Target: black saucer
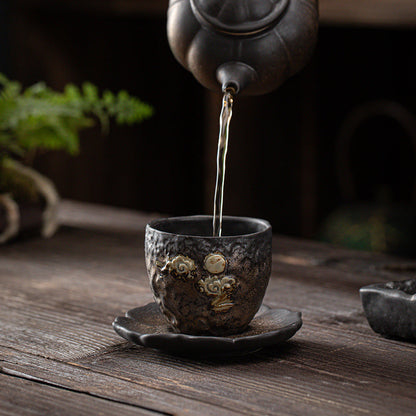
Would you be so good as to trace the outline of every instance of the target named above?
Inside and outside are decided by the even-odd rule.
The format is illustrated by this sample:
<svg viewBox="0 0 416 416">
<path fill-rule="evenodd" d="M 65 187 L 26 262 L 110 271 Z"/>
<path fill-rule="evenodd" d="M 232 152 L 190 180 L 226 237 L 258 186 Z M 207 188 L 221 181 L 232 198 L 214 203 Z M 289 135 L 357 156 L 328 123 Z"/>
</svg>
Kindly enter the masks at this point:
<svg viewBox="0 0 416 416">
<path fill-rule="evenodd" d="M 113 327 L 117 334 L 135 344 L 177 354 L 206 352 L 211 355 L 217 353 L 247 353 L 256 351 L 262 348 L 278 344 L 290 338 L 299 330 L 302 325 L 301 313 L 282 309 L 272 309 L 265 305 L 261 307 L 245 332 L 227 337 L 207 336 L 196 336 L 172 332 L 156 303 L 150 303 L 145 306 L 135 308 L 127 312 L 125 317 L 121 316 L 116 318 L 113 323 Z"/>
</svg>

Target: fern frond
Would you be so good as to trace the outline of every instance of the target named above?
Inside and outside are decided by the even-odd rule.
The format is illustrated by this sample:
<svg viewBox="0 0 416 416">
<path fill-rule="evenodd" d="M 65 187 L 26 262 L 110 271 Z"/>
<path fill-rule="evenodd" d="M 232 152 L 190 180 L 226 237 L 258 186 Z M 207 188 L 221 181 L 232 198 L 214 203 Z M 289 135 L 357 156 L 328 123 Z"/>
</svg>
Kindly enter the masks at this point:
<svg viewBox="0 0 416 416">
<path fill-rule="evenodd" d="M 1 85 L 5 85 L 9 82 L 10 82 L 9 80 L 4 74 L 0 73 L 0 87 Z"/>
<path fill-rule="evenodd" d="M 17 98 L 20 94 L 22 88 L 20 83 L 14 81 L 10 81 L 3 85 L 3 89 L 0 93 L 0 100 L 8 100 Z"/>
<path fill-rule="evenodd" d="M 151 116 L 153 112 L 152 107 L 142 102 L 136 97 L 131 96 L 125 91 L 121 91 L 116 95 L 106 89 L 101 96 L 97 87 L 86 81 L 81 88 L 69 83 L 61 93 L 51 89 L 43 82 L 36 83 L 23 91 L 20 83 L 8 80 L 4 75 L 0 74 L 0 146 L 9 153 L 28 152 L 37 149 L 54 150 L 61 149 L 75 155 L 79 150 L 79 131 L 94 124 L 93 115 L 101 125 L 104 133 L 108 130 L 110 116 L 114 117 L 117 123 L 124 124 L 138 123 Z"/>
</svg>

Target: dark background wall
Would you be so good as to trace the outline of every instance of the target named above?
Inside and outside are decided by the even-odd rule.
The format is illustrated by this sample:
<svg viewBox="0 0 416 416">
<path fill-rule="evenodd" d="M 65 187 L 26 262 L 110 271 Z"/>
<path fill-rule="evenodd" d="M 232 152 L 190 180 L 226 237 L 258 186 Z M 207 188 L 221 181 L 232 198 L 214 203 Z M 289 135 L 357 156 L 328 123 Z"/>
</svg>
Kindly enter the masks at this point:
<svg viewBox="0 0 416 416">
<path fill-rule="evenodd" d="M 82 133 L 81 155 L 75 158 L 60 153 L 38 155 L 34 166 L 53 179 L 63 197 L 173 214 L 210 213 L 214 182 L 220 96 L 206 91 L 174 60 L 167 46 L 164 15 L 149 2 L 143 2 L 143 11 L 137 6 L 108 9 L 93 1 L 67 2 L 20 1 L 9 3 L 9 14 L 2 10 L 2 18 L 8 25 L 1 25 L 2 51 L 0 58 L 1 69 L 27 85 L 42 79 L 59 90 L 68 82 L 80 83 L 88 79 L 102 88 L 125 89 L 155 106 L 155 116 L 138 127 L 112 127 L 109 137 L 102 137 L 98 128 Z M 335 156 L 338 140 L 348 129 L 348 115 L 370 102 L 394 101 L 413 116 L 416 112 L 416 84 L 415 29 L 336 25 L 327 22 L 321 28 L 319 44 L 314 58 L 307 68 L 277 91 L 263 97 L 237 98 L 232 122 L 224 209 L 226 214 L 259 216 L 271 220 L 276 231 L 294 235 L 314 236 L 324 218 L 337 206 L 345 202 L 341 191 L 345 180 L 337 175 Z M 415 183 L 415 157 L 411 139 L 401 125 L 389 116 L 366 116 L 349 141 L 350 154 L 345 153 L 357 192 L 356 199 L 372 200 L 386 184 L 393 199 L 411 202 Z"/>
<path fill-rule="evenodd" d="M 55 88 L 60 89 L 68 82 L 80 84 L 87 79 L 103 89 L 117 90 L 125 89 L 154 106 L 156 116 L 139 127 L 124 127 L 112 126 L 109 137 L 102 136 L 98 128 L 82 133 L 81 154 L 76 158 L 61 154 L 40 155 L 35 162 L 36 167 L 54 179 L 62 196 L 87 201 L 105 203 L 149 210 L 173 212 L 196 211 L 201 204 L 202 193 L 199 186 L 202 177 L 201 154 L 203 118 L 202 93 L 191 78 L 174 62 L 164 38 L 165 24 L 163 17 L 148 18 L 138 15 L 113 16 L 107 13 L 84 12 L 63 7 L 41 8 L 17 10 L 13 16 L 11 75 L 27 85 L 42 79 Z M 189 201 L 176 197 L 184 191 L 178 188 L 186 185 L 192 190 Z"/>
</svg>

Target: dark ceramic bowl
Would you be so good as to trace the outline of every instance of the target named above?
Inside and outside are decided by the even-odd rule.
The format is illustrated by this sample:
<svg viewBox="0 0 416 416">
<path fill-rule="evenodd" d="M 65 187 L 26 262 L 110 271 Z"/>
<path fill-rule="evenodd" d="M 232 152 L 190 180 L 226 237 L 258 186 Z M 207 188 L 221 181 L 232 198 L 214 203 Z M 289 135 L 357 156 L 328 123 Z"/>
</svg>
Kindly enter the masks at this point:
<svg viewBox="0 0 416 416">
<path fill-rule="evenodd" d="M 416 278 L 410 280 L 400 281 L 376 284 L 367 286 L 360 289 L 360 294 L 365 313 L 368 321 L 372 329 L 376 332 L 386 337 L 405 339 L 412 341 L 416 341 Z"/>
<path fill-rule="evenodd" d="M 156 220 L 146 227 L 145 248 L 146 265 L 151 287 L 157 304 L 173 329 L 178 332 L 197 335 L 208 334 L 220 336 L 243 332 L 260 307 L 269 281 L 271 269 L 271 252 L 272 232 L 270 224 L 263 220 L 239 217 L 223 217 L 223 235 L 219 237 L 212 237 L 212 216 L 191 216 Z"/>
</svg>

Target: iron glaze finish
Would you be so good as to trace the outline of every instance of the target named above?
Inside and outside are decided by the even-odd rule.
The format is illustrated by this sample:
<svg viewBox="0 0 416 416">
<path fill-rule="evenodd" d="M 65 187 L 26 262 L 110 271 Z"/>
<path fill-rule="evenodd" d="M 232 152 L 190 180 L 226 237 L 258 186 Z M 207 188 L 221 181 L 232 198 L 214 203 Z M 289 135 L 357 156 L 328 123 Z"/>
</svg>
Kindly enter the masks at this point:
<svg viewBox="0 0 416 416">
<path fill-rule="evenodd" d="M 272 233 L 270 224 L 263 220 L 235 217 L 224 217 L 223 225 L 224 237 L 212 237 L 212 216 L 196 216 L 157 220 L 146 227 L 145 246 L 146 266 L 151 286 L 156 302 L 172 327 L 178 332 L 189 334 L 209 334 L 222 336 L 243 331 L 259 309 L 269 281 L 271 270 L 271 249 Z"/>
</svg>

